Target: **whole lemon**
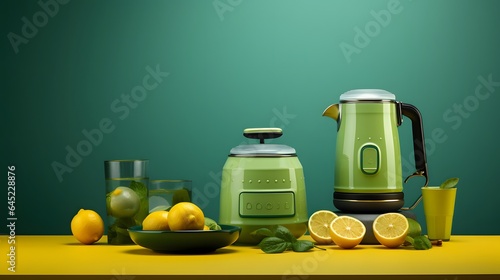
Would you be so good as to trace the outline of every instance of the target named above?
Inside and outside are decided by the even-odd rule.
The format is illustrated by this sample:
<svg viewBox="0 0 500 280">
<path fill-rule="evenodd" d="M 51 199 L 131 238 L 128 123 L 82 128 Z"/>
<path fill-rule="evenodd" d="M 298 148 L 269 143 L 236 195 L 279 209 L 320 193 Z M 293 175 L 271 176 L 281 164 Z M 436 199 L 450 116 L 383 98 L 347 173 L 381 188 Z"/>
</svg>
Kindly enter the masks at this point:
<svg viewBox="0 0 500 280">
<path fill-rule="evenodd" d="M 168 219 L 168 223 L 171 230 L 203 230 L 205 224 L 204 217 L 204 213 L 198 206 L 191 202 L 181 202 L 176 204 L 170 209 Z"/>
<path fill-rule="evenodd" d="M 140 199 L 136 192 L 130 188 L 122 186 L 120 186 L 110 193 L 109 209 L 111 215 L 117 218 L 127 218 L 132 217 L 139 212 L 140 208 Z"/>
<path fill-rule="evenodd" d="M 103 236 L 104 232 L 104 224 L 102 219 L 99 214 L 92 210 L 80 209 L 76 215 L 73 218 L 71 222 L 71 230 L 73 235 L 76 239 L 82 243 L 87 245 L 92 244 L 96 242 Z"/>
<path fill-rule="evenodd" d="M 158 211 L 152 212 L 143 220 L 142 225 L 143 230 L 158 230 L 160 231 L 169 230 L 168 218 L 169 214 L 168 211 L 166 211 L 160 210 L 162 211 Z"/>
</svg>

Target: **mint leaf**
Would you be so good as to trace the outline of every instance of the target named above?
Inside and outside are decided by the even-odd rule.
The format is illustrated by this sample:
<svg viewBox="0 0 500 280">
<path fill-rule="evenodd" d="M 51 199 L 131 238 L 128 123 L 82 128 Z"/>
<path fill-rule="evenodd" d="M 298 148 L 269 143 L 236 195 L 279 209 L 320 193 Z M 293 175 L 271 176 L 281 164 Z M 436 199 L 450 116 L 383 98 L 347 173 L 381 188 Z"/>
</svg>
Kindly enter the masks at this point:
<svg viewBox="0 0 500 280">
<path fill-rule="evenodd" d="M 409 243 L 417 250 L 427 250 L 431 248 L 432 248 L 432 244 L 425 234 L 420 236 L 413 237 L 407 236 L 405 239 L 405 241 Z"/>
<path fill-rule="evenodd" d="M 260 242 L 266 237 L 274 236 L 274 234 L 272 230 L 268 228 L 260 228 L 250 233 L 250 235 L 256 242 Z"/>
<path fill-rule="evenodd" d="M 130 189 L 134 190 L 139 197 L 140 198 L 146 198 L 148 195 L 148 189 L 146 185 L 140 182 L 136 181 L 131 181 L 129 187 Z"/>
<path fill-rule="evenodd" d="M 292 243 L 292 250 L 296 252 L 304 252 L 308 251 L 314 247 L 315 247 L 313 242 L 306 240 L 297 240 L 296 242 Z"/>
<path fill-rule="evenodd" d="M 117 218 L 115 221 L 114 225 L 115 225 L 120 228 L 122 228 L 126 230 L 130 227 L 135 226 L 136 224 L 133 218 Z"/>
<path fill-rule="evenodd" d="M 413 247 L 417 250 L 427 250 L 433 247 L 429 239 L 425 236 L 419 236 L 412 239 L 414 239 Z"/>
<path fill-rule="evenodd" d="M 308 251 L 314 247 L 320 249 L 325 250 L 322 248 L 316 247 L 313 242 L 306 240 L 297 240 L 293 234 L 286 227 L 279 225 L 271 227 L 271 229 L 267 228 L 261 228 L 254 231 L 250 233 L 254 238 L 262 238 L 259 244 L 259 246 L 264 252 L 269 253 L 279 253 L 283 252 L 287 250 L 292 250 L 296 252 L 303 252 Z"/>
<path fill-rule="evenodd" d="M 265 237 L 274 236 L 274 233 L 268 228 L 260 228 L 250 233 L 250 235 L 255 236 L 253 237 L 258 237 L 260 236 Z"/>
<path fill-rule="evenodd" d="M 140 208 L 138 212 L 135 216 L 135 223 L 139 225 L 143 223 L 141 222 L 146 218 L 149 213 L 148 193 L 148 189 L 146 185 L 140 182 L 136 181 L 131 181 L 129 187 L 131 189 L 137 194 L 140 200 Z"/>
<path fill-rule="evenodd" d="M 123 218 L 121 219 L 117 219 L 114 224 L 109 227 L 108 230 L 108 241 L 109 243 L 114 245 L 127 244 L 132 244 L 134 243 L 131 239 L 127 230 L 128 227 L 134 225 L 134 221 L 130 218 Z"/>
<path fill-rule="evenodd" d="M 287 242 L 293 243 L 297 241 L 297 240 L 290 231 L 286 227 L 279 225 L 278 225 L 276 229 L 274 231 L 274 236 L 275 236 L 284 240 Z"/>
<path fill-rule="evenodd" d="M 458 184 L 459 180 L 458 178 L 452 178 L 448 179 L 440 185 L 441 190 L 442 189 L 446 189 L 455 187 Z"/>
<path fill-rule="evenodd" d="M 209 229 L 210 230 L 221 230 L 221 229 L 220 225 L 216 224 L 218 223 L 214 221 L 216 220 L 210 219 L 212 218 L 205 217 L 205 224 Z"/>
<path fill-rule="evenodd" d="M 266 253 L 280 253 L 285 251 L 288 247 L 288 245 L 286 241 L 280 238 L 270 236 L 272 237 L 265 237 L 259 244 L 259 248 Z"/>
</svg>

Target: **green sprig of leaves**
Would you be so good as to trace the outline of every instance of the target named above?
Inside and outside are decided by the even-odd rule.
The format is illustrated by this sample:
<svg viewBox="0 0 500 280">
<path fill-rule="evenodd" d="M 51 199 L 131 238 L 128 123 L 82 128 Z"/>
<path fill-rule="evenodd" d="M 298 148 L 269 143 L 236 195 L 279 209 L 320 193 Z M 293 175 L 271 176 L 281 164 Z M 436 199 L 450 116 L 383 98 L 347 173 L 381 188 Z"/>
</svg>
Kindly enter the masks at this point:
<svg viewBox="0 0 500 280">
<path fill-rule="evenodd" d="M 424 235 L 419 235 L 421 236 L 410 237 L 412 236 L 408 236 L 405 238 L 405 242 L 406 241 L 412 245 L 416 250 L 427 250 L 431 248 L 432 248 L 432 244 L 428 238 L 428 237 Z"/>
<path fill-rule="evenodd" d="M 141 224 L 142 222 L 146 217 L 149 213 L 149 204 L 147 203 L 142 203 L 142 201 L 144 201 L 148 199 L 148 187 L 144 184 L 141 182 L 135 181 L 131 181 L 129 187 L 131 189 L 137 194 L 141 202 L 140 207 L 140 209 L 134 218 L 137 225 Z"/>
<path fill-rule="evenodd" d="M 310 250 L 314 248 L 325 250 L 325 249 L 315 246 L 314 243 L 308 240 L 297 240 L 293 235 L 286 227 L 279 225 L 268 228 L 260 228 L 250 234 L 257 238 L 263 238 L 258 245 L 262 251 L 269 254 L 276 253 L 281 253 L 287 250 L 292 250 L 296 252 L 305 252 Z"/>
</svg>

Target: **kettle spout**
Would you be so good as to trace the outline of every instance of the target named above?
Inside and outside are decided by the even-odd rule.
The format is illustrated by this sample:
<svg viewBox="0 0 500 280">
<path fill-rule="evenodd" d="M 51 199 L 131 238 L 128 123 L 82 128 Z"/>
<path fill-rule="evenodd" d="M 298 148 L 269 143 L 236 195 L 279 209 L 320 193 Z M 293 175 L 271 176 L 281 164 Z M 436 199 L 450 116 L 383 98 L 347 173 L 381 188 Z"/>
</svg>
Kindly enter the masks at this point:
<svg viewBox="0 0 500 280">
<path fill-rule="evenodd" d="M 324 111 L 322 115 L 325 116 L 327 116 L 334 119 L 334 120 L 338 121 L 339 113 L 339 104 L 333 104 L 324 110 Z"/>
</svg>

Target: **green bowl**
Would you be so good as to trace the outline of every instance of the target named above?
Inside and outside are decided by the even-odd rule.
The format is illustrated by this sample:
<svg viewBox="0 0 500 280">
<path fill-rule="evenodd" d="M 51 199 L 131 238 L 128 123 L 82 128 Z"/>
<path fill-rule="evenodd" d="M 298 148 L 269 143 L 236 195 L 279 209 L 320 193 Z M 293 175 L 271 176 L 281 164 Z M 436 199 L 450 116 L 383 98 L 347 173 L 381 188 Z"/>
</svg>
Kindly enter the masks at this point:
<svg viewBox="0 0 500 280">
<path fill-rule="evenodd" d="M 207 253 L 212 252 L 220 248 L 231 245 L 238 239 L 241 229 L 240 227 L 228 225 L 220 225 L 222 230 L 189 230 L 167 231 L 149 231 L 142 230 L 142 226 L 135 226 L 128 229 L 131 239 L 138 245 L 158 252 L 171 253 Z"/>
</svg>

